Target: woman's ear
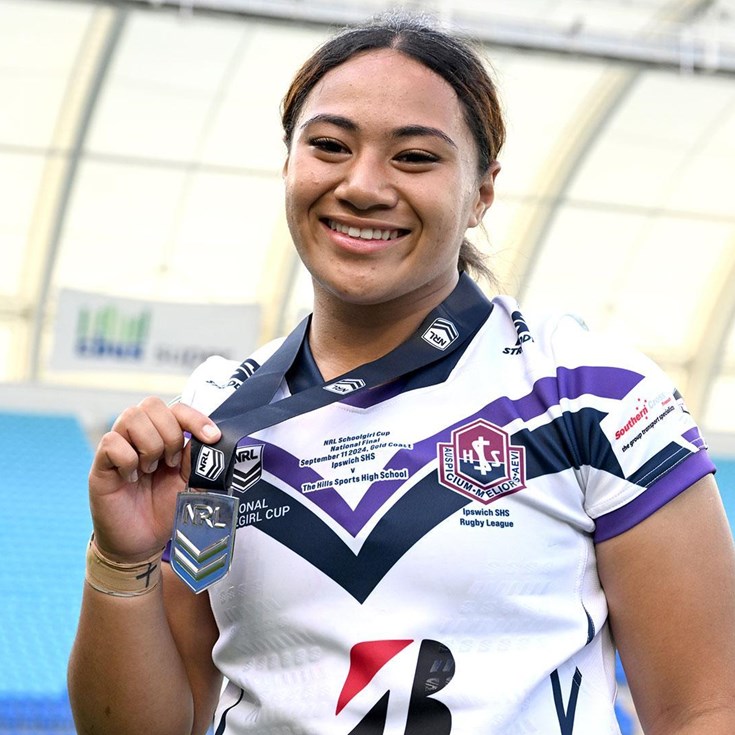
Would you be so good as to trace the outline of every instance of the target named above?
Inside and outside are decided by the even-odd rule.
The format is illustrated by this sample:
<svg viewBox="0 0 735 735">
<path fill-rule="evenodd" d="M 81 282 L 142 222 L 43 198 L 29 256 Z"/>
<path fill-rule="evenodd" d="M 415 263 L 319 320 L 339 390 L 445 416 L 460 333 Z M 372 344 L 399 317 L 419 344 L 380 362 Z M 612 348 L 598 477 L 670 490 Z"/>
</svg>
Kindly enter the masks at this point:
<svg viewBox="0 0 735 735">
<path fill-rule="evenodd" d="M 468 223 L 468 227 L 474 227 L 480 224 L 486 211 L 492 204 L 494 200 L 494 183 L 501 167 L 499 161 L 492 161 L 487 171 L 480 179 L 476 202 L 472 214 Z"/>
</svg>

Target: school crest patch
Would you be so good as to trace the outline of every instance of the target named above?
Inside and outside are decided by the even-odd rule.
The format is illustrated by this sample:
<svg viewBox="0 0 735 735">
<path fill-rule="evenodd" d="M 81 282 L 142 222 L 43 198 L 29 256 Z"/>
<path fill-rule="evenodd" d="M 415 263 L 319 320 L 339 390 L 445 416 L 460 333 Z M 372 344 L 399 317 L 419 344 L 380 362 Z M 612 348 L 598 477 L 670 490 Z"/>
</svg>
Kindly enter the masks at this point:
<svg viewBox="0 0 735 735">
<path fill-rule="evenodd" d="M 439 467 L 439 482 L 446 487 L 487 505 L 502 496 L 511 494 L 525 488 L 525 447 L 511 445 L 508 433 L 483 419 L 477 419 L 471 423 L 453 430 L 450 443 L 437 443 Z"/>
</svg>

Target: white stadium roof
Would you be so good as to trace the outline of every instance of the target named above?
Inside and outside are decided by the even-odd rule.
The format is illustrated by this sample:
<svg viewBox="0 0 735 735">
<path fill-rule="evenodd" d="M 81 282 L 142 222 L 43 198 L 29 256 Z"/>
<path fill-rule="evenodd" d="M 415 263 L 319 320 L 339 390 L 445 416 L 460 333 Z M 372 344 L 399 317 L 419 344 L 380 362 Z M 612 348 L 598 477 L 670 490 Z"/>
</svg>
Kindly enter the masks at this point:
<svg viewBox="0 0 735 735">
<path fill-rule="evenodd" d="M 310 283 L 292 250 L 283 214 L 281 172 L 284 154 L 278 115 L 280 99 L 294 71 L 309 52 L 337 26 L 367 17 L 390 6 L 377 0 L 204 0 L 111 2 L 84 0 L 0 0 L 0 408 L 94 404 L 148 392 L 175 395 L 183 382 L 180 370 L 89 369 L 58 357 L 63 305 L 83 294 L 151 304 L 192 304 L 243 309 L 249 316 L 242 344 L 260 343 L 287 330 L 310 305 Z M 735 457 L 735 200 L 731 187 L 735 163 L 735 2 L 731 0 L 512 0 L 440 0 L 410 4 L 433 12 L 447 25 L 483 40 L 501 91 L 509 128 L 495 204 L 485 219 L 486 236 L 479 240 L 505 292 L 517 295 L 526 307 L 572 308 L 594 329 L 624 335 L 672 374 L 718 454 Z"/>
</svg>

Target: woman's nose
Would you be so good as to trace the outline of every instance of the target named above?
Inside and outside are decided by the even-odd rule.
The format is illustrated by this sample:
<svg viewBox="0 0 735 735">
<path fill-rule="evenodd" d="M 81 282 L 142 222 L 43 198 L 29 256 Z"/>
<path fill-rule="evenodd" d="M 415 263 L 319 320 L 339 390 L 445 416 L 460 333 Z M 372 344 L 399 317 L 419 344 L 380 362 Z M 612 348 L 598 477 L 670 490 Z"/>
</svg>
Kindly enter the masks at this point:
<svg viewBox="0 0 735 735">
<path fill-rule="evenodd" d="M 335 195 L 341 200 L 360 210 L 366 210 L 374 208 L 389 208 L 395 206 L 397 199 L 397 194 L 384 163 L 369 155 L 361 155 L 354 158 L 346 168 L 344 176 L 335 189 Z"/>
</svg>

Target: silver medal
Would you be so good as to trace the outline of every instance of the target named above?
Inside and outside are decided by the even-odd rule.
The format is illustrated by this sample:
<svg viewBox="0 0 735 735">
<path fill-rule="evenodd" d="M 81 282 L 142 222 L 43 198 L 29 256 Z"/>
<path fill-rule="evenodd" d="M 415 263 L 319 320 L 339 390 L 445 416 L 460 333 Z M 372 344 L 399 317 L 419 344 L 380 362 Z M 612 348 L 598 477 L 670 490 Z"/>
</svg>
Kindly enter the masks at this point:
<svg viewBox="0 0 735 735">
<path fill-rule="evenodd" d="M 233 554 L 238 505 L 235 497 L 218 493 L 192 491 L 188 489 L 178 495 L 171 545 L 170 561 L 174 572 L 196 593 L 200 593 L 225 576 L 229 570 Z"/>
</svg>

